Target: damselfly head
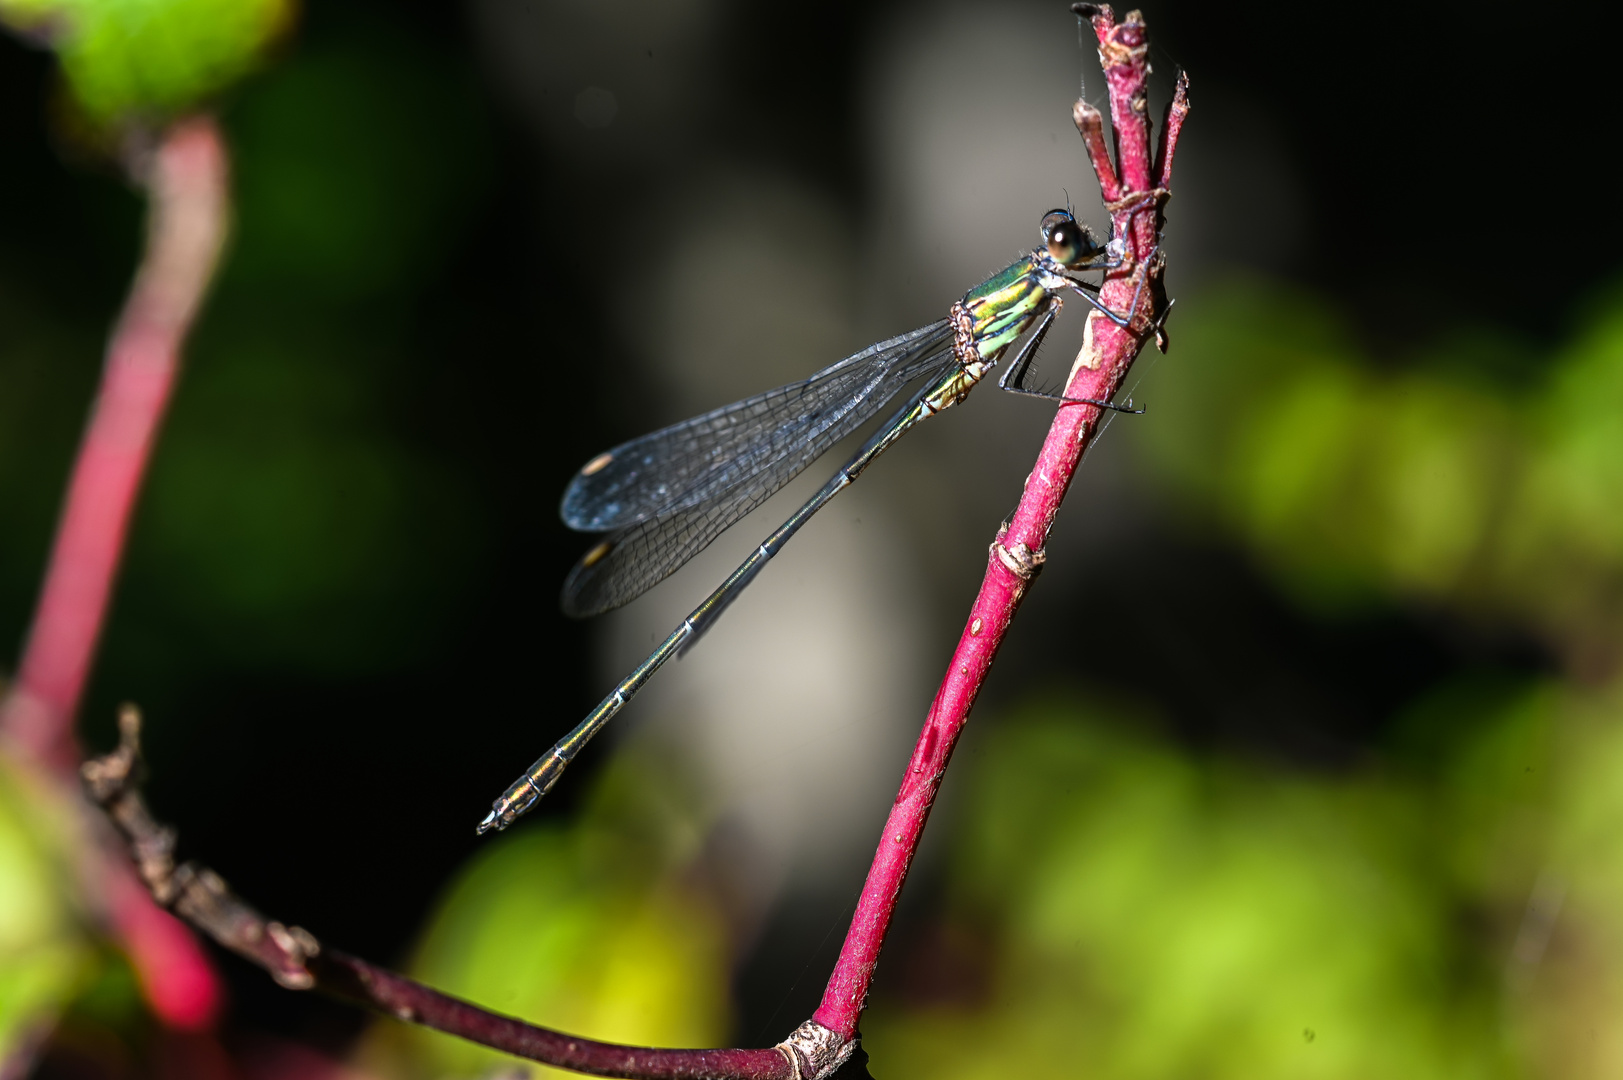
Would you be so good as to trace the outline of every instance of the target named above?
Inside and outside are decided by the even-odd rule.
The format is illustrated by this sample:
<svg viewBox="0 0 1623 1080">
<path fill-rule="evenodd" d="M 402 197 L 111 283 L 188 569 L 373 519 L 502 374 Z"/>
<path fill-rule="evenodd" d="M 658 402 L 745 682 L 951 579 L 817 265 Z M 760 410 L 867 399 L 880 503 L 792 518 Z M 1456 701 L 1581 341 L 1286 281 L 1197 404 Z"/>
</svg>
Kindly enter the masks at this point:
<svg viewBox="0 0 1623 1080">
<path fill-rule="evenodd" d="M 1050 256 L 1061 265 L 1073 268 L 1096 259 L 1102 250 L 1096 239 L 1086 225 L 1077 221 L 1068 210 L 1057 209 L 1049 212 L 1043 217 L 1040 227 L 1040 232 Z"/>
</svg>

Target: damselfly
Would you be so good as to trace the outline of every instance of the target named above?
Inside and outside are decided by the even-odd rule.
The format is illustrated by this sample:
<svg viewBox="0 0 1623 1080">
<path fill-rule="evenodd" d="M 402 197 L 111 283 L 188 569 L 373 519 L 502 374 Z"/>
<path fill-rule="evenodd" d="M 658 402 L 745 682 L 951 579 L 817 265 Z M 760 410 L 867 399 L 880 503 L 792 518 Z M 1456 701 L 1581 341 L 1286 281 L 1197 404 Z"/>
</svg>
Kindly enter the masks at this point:
<svg viewBox="0 0 1623 1080">
<path fill-rule="evenodd" d="M 827 483 L 780 526 L 587 716 L 498 798 L 477 831 L 506 828 L 550 789 L 576 754 L 667 660 L 691 648 L 794 533 L 913 425 L 963 400 L 1016 340 L 1031 332 L 998 385 L 1007 390 L 1121 410 L 1109 402 L 1064 398 L 1025 387 L 1021 381 L 1068 292 L 1076 293 L 1119 326 L 1128 327 L 1137 310 L 1149 262 L 1140 266 L 1138 290 L 1126 316 L 1110 311 L 1098 298 L 1099 287 L 1078 275 L 1121 265 L 1123 244 L 1115 238 L 1103 246 L 1067 209 L 1045 214 L 1039 229 L 1044 244 L 966 293 L 942 320 L 869 347 L 797 383 L 768 391 L 623 444 L 590 460 L 571 481 L 561 503 L 562 520 L 576 530 L 609 533 L 570 572 L 561 593 L 564 612 L 581 618 L 622 606 L 663 580 L 913 384 L 920 385 Z"/>
</svg>

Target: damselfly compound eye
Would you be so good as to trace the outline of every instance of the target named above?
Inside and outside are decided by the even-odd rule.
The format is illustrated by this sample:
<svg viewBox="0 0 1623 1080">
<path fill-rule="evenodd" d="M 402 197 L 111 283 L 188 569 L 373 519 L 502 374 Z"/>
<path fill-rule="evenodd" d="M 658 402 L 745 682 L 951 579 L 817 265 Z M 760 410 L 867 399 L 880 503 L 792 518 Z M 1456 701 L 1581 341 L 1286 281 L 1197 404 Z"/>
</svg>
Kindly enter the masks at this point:
<svg viewBox="0 0 1623 1080">
<path fill-rule="evenodd" d="M 1050 211 L 1043 219 L 1041 229 L 1049 254 L 1062 265 L 1071 266 L 1094 257 L 1100 250 L 1086 226 L 1079 223 L 1065 210 Z"/>
</svg>

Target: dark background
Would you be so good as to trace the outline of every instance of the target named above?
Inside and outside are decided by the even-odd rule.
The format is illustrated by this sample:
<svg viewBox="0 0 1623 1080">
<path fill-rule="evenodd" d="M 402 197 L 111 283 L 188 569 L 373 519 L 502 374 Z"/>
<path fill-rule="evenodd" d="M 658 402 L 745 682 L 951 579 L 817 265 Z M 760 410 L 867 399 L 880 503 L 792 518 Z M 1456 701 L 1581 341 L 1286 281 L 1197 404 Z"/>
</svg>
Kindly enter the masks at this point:
<svg viewBox="0 0 1623 1080">
<path fill-rule="evenodd" d="M 114 705 L 135 699 L 150 713 L 151 799 L 184 838 L 262 908 L 368 958 L 399 959 L 444 878 L 475 849 L 471 823 L 539 747 L 536 715 L 577 715 L 599 698 L 584 632 L 556 613 L 555 588 L 583 544 L 556 521 L 553 500 L 578 462 L 653 422 L 635 387 L 614 384 L 601 361 L 623 351 L 639 294 L 612 266 L 639 254 L 621 235 L 661 231 L 649 192 L 703 151 L 794 173 L 863 219 L 868 210 L 860 69 L 876 27 L 936 18 L 930 6 L 720 4 L 712 22 L 690 124 L 650 167 L 560 160 L 500 88 L 458 5 L 311 2 L 278 61 L 225 104 L 242 204 L 237 246 L 193 345 L 152 483 L 209 492 L 212 500 L 171 520 L 215 522 L 238 546 L 193 556 L 143 507 L 82 723 L 88 744 L 108 746 Z M 1379 8 L 1147 4 L 1159 72 L 1181 64 L 1193 77 L 1191 131 L 1209 122 L 1205 102 L 1241 101 L 1269 127 L 1288 166 L 1301 218 L 1290 245 L 1260 243 L 1270 206 L 1256 190 L 1202 192 L 1223 207 L 1203 258 L 1285 275 L 1342 302 L 1375 353 L 1399 365 L 1411 347 L 1471 327 L 1490 327 L 1506 360 L 1494 376 L 1513 382 L 1615 270 L 1619 216 L 1611 211 L 1609 33 L 1600 5 L 1571 6 L 1549 21 L 1520 4 L 1440 4 Z M 1355 757 L 1397 703 L 1466 666 L 1536 669 L 1546 661 L 1529 643 L 1417 612 L 1385 611 L 1333 624 L 1304 621 L 1230 549 L 1170 535 L 1140 537 L 1115 560 L 1119 575 L 1031 613 L 981 703 L 990 712 L 1056 655 L 1086 657 L 1078 677 L 1153 699 L 1190 739 L 1227 741 L 1322 768 Z M 0 406 L 4 524 L 0 565 L 0 639 L 20 643 L 108 328 L 138 253 L 141 205 L 116 174 L 56 138 L 48 57 L 0 38 L 1 296 L 25 393 Z M 377 504 L 332 566 L 297 566 L 232 608 L 201 596 L 226 564 L 299 521 L 238 511 L 231 489 L 278 476 L 230 470 L 242 445 L 299 434 L 341 453 L 363 438 L 382 447 Z M 324 277 L 294 265 L 278 230 L 301 177 L 255 156 L 287 138 L 353 182 Z M 744 1031 L 751 1033 L 777 1008 L 829 921 L 781 914 L 740 976 Z M 338 1040 L 360 1017 L 274 986 L 228 959 L 237 1019 L 246 1026 Z M 221 418 L 243 386 L 208 375 L 211 356 L 269 341 L 303 365 L 250 422 Z M 1239 708 L 1223 672 L 1239 666 L 1319 709 L 1314 729 L 1286 719 L 1301 709 Z M 177 453 L 217 443 L 221 476 L 175 475 Z M 592 759 L 539 812 L 568 815 Z M 1050 617 L 1083 599 L 1115 613 L 1107 623 Z"/>
</svg>

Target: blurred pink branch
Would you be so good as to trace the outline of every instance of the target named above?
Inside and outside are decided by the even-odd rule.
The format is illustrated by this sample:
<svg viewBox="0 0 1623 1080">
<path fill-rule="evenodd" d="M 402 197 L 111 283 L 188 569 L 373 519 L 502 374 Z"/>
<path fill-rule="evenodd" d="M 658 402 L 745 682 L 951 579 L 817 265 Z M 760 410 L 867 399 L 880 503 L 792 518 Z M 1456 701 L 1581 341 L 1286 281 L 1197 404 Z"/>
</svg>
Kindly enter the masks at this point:
<svg viewBox="0 0 1623 1080">
<path fill-rule="evenodd" d="M 0 750 L 70 786 L 80 757 L 73 725 L 107 611 L 132 511 L 178 371 L 181 349 L 211 279 L 229 224 L 227 153 L 214 120 L 199 117 L 170 126 L 153 151 L 130 164 L 149 197 L 146 245 L 133 287 L 109 343 L 101 384 L 74 468 L 39 599 L 15 681 L 0 705 Z M 222 996 L 217 978 L 189 930 L 154 905 L 123 859 L 99 850 L 86 852 L 86 890 L 125 946 L 154 1012 L 172 1027 L 199 1028 L 212 1022 Z"/>
<path fill-rule="evenodd" d="M 886 932 L 955 742 L 1019 604 L 1045 561 L 1044 542 L 1084 452 L 1097 433 L 1102 410 L 1092 404 L 1061 405 L 1014 515 L 991 546 L 986 574 L 953 660 L 926 720 L 886 826 L 842 951 L 815 1016 L 777 1047 L 761 1050 L 668 1050 L 622 1046 L 576 1038 L 486 1011 L 348 955 L 324 948 L 307 932 L 264 919 L 206 868 L 172 863 L 173 835 L 153 822 L 131 780 L 138 754 L 138 718 L 126 710 L 120 750 L 84 766 L 88 788 L 122 831 L 152 895 L 217 941 L 263 967 L 288 988 L 316 989 L 402 1019 L 549 1065 L 600 1075 L 645 1080 L 709 1077 L 742 1080 L 824 1080 L 847 1062 L 858 1049 L 857 1030 Z M 1107 273 L 1100 297 L 1114 312 L 1132 311 L 1128 328 L 1092 313 L 1064 396 L 1109 401 L 1117 392 L 1146 337 L 1163 342 L 1160 325 L 1168 306 L 1162 287 L 1163 261 L 1158 239 L 1176 141 L 1188 108 L 1186 81 L 1180 76 L 1153 159 L 1147 110 L 1146 26 L 1137 11 L 1118 24 L 1108 5 L 1076 4 L 1072 9 L 1092 19 L 1109 88 L 1118 164 L 1112 163 L 1100 113 L 1084 101 L 1077 102 L 1073 116 L 1089 153 L 1116 232 L 1125 242 L 1123 262 Z"/>
<path fill-rule="evenodd" d="M 1060 406 L 1014 515 L 991 546 L 986 573 L 953 659 L 925 722 L 883 833 L 845 943 L 813 1020 L 852 1047 L 884 939 L 953 748 L 1022 598 L 1044 564 L 1047 535 L 1087 446 L 1096 435 L 1103 410 L 1090 404 Z M 1178 133 L 1187 110 L 1187 82 L 1181 76 L 1167 117 L 1159 163 L 1152 163 L 1146 92 L 1147 38 L 1142 16 L 1135 10 L 1119 25 L 1108 5 L 1078 4 L 1072 9 L 1091 17 L 1109 89 L 1120 171 L 1111 163 L 1099 112 L 1080 99 L 1073 110 L 1118 235 L 1127 239 L 1124 262 L 1108 273 L 1100 297 L 1113 311 L 1127 312 L 1139 295 L 1139 282 L 1149 279 L 1128 329 L 1092 312 L 1064 397 L 1109 401 L 1116 395 L 1146 335 L 1157 332 L 1166 306 L 1161 286 L 1164 261 L 1157 247 L 1162 208 Z"/>
<path fill-rule="evenodd" d="M 178 370 L 180 351 L 210 279 L 228 226 L 226 152 L 212 119 L 193 119 L 171 127 L 149 160 L 136 165 L 137 174 L 150 196 L 146 250 L 129 297 L 111 339 L 98 395 L 74 468 L 45 579 L 14 685 L 0 712 L 0 734 L 14 752 L 71 776 L 80 758 L 72 726 L 103 625 L 132 510 Z"/>
</svg>

